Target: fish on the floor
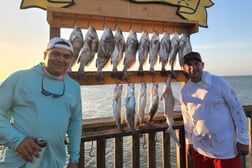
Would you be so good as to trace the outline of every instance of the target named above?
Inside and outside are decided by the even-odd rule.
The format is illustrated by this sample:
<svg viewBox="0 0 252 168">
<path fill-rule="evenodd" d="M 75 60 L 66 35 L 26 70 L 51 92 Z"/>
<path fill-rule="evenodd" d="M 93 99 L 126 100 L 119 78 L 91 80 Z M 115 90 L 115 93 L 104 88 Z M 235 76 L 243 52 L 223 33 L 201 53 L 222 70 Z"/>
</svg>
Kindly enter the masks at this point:
<svg viewBox="0 0 252 168">
<path fill-rule="evenodd" d="M 113 110 L 113 114 L 114 120 L 115 120 L 117 125 L 119 129 L 122 129 L 122 126 L 121 121 L 122 123 L 121 114 L 121 98 L 123 86 L 124 85 L 120 84 L 117 83 L 113 90 L 113 98 L 112 102 Z"/>
<path fill-rule="evenodd" d="M 97 76 L 96 81 L 99 82 L 103 82 L 104 80 L 102 73 L 102 70 L 107 64 L 111 58 L 115 45 L 115 41 L 114 36 L 110 28 L 109 27 L 105 27 L 103 33 L 99 42 L 99 46 L 98 49 L 96 62 L 97 72 Z"/>
<path fill-rule="evenodd" d="M 77 76 L 80 78 L 84 73 L 85 69 L 84 71 L 85 66 L 88 66 L 93 60 L 98 49 L 99 39 L 98 40 L 98 35 L 95 28 L 94 27 L 90 25 L 85 36 L 84 43 L 84 44 L 80 52 L 79 59 L 78 58 L 79 67 Z"/>
<path fill-rule="evenodd" d="M 169 76 L 165 83 L 162 95 L 161 94 L 161 99 L 163 103 L 165 118 L 166 116 L 166 121 L 168 125 L 168 127 L 165 132 L 170 134 L 170 135 L 179 146 L 180 146 L 180 143 L 173 128 L 173 124 L 174 122 L 173 118 L 174 108 L 176 100 L 176 99 L 173 95 L 171 84 L 171 77 Z"/>
</svg>

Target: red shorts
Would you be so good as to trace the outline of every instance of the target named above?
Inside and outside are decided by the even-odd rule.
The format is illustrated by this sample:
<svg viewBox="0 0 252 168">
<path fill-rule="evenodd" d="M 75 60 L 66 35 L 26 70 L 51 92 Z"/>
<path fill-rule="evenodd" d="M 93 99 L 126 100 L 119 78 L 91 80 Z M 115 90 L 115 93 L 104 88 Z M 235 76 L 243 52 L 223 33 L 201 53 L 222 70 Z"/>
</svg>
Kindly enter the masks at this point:
<svg viewBox="0 0 252 168">
<path fill-rule="evenodd" d="M 235 157 L 236 158 L 226 159 L 222 159 L 210 158 L 202 155 L 197 152 L 198 151 L 192 150 L 192 155 L 193 167 L 196 168 L 242 168 L 242 166 L 241 161 L 239 156 Z"/>
</svg>

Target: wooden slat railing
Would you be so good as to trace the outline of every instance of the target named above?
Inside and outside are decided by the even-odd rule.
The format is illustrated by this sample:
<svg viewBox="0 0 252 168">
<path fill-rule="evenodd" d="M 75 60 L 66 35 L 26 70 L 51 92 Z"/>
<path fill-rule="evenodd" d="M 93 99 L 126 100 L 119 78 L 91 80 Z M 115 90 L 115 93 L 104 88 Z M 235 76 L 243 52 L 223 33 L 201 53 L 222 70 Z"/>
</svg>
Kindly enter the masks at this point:
<svg viewBox="0 0 252 168">
<path fill-rule="evenodd" d="M 106 118 L 89 119 L 83 120 L 83 135 L 82 139 L 81 148 L 80 168 L 85 168 L 85 155 L 84 151 L 85 143 L 91 141 L 97 141 L 96 164 L 96 168 L 102 168 L 106 167 L 105 151 L 106 143 L 106 139 L 115 138 L 114 151 L 114 167 L 122 168 L 125 160 L 123 156 L 123 137 L 127 136 L 131 136 L 131 168 L 138 168 L 142 167 L 140 164 L 140 137 L 133 133 L 125 124 L 123 129 L 121 130 L 118 129 L 115 122 L 111 116 Z M 162 132 L 162 168 L 171 168 L 171 159 L 170 161 L 171 153 L 171 147 L 170 138 L 169 134 L 164 133 L 166 128 L 167 128 L 167 124 L 165 122 L 165 118 L 162 113 L 158 113 L 154 118 L 154 122 L 150 124 L 146 123 L 145 125 L 136 127 L 136 132 L 147 135 L 147 166 L 150 168 L 157 168 L 156 157 L 156 143 L 155 134 L 158 132 Z M 181 144 L 181 147 L 177 148 L 177 152 L 176 156 L 177 162 L 177 168 L 189 168 L 191 165 L 187 162 L 190 161 L 186 157 L 184 129 L 181 113 L 177 111 L 174 116 L 174 120 L 175 122 L 173 127 L 177 132 L 179 136 L 179 140 Z M 252 111 L 252 105 L 248 106 L 243 106 L 243 107 L 251 124 Z M 246 158 L 242 157 L 244 168 L 246 168 Z M 251 133 L 252 127 L 249 123 L 249 134 L 251 140 Z M 252 149 L 252 145 L 250 140 L 250 152 Z M 251 151 L 248 156 L 251 158 Z M 250 159 L 249 164 L 252 165 Z"/>
<path fill-rule="evenodd" d="M 124 122 L 122 131 L 118 129 L 114 120 L 111 116 L 106 118 L 85 119 L 83 122 L 83 135 L 81 143 L 80 168 L 85 167 L 85 143 L 92 141 L 96 141 L 97 152 L 96 157 L 96 168 L 104 168 L 106 164 L 105 153 L 106 140 L 113 138 L 115 139 L 114 146 L 114 168 L 122 168 L 124 163 L 123 150 L 124 152 L 123 143 L 124 145 L 123 138 L 127 136 L 131 136 L 131 168 L 137 168 L 141 167 L 140 162 L 140 138 L 133 133 L 126 125 Z M 156 168 L 156 154 L 155 133 L 162 132 L 162 168 L 171 168 L 171 145 L 170 136 L 164 132 L 167 127 L 163 113 L 158 113 L 155 117 L 153 124 L 146 124 L 143 126 L 139 126 L 136 128 L 138 133 L 145 134 L 147 135 L 147 166 L 150 168 Z M 70 73 L 70 76 L 78 81 L 82 85 L 102 85 L 120 83 L 126 83 L 130 82 L 135 83 L 140 83 L 144 80 L 146 83 L 150 83 L 154 81 L 163 83 L 168 76 L 172 74 L 169 70 L 165 75 L 160 75 L 160 70 L 151 75 L 147 71 L 143 72 L 142 76 L 139 76 L 137 71 L 129 71 L 129 81 L 123 81 L 119 78 L 113 78 L 110 71 L 106 72 L 103 72 L 104 81 L 100 82 L 96 82 L 96 72 L 86 72 L 85 75 L 78 79 L 78 74 L 75 72 Z M 177 168 L 191 168 L 190 159 L 186 157 L 184 128 L 181 113 L 177 111 L 174 116 L 174 120 L 175 122 L 173 127 L 177 132 L 181 146 L 176 148 Z M 251 153 L 252 149 L 252 143 L 251 139 L 252 133 L 252 126 L 251 122 L 252 114 L 252 105 L 248 106 L 243 106 L 247 116 L 249 119 L 250 151 L 249 156 L 249 164 L 252 165 L 251 161 L 252 155 Z M 177 78 L 172 80 L 172 82 L 185 82 L 186 78 L 184 72 L 176 69 Z M 245 168 L 246 166 L 246 158 L 242 156 L 243 166 Z"/>
</svg>

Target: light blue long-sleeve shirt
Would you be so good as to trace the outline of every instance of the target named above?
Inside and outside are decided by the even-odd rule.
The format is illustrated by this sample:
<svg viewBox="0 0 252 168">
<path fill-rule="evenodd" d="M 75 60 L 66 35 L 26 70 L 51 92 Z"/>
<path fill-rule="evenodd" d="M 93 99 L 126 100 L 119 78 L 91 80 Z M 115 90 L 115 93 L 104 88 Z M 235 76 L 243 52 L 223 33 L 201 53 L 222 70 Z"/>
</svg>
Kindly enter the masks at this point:
<svg viewBox="0 0 252 168">
<path fill-rule="evenodd" d="M 26 162 L 15 151 L 22 140 L 26 137 L 38 138 L 43 137 L 47 141 L 47 145 L 42 162 L 41 168 L 63 168 L 66 161 L 65 135 L 68 134 L 69 138 L 68 151 L 70 155 L 70 162 L 74 163 L 78 162 L 79 158 L 80 145 L 82 129 L 82 113 L 81 98 L 80 85 L 66 74 L 64 79 L 65 85 L 65 92 L 63 96 L 58 98 L 54 98 L 51 96 L 45 96 L 41 94 L 42 78 L 43 74 L 42 71 L 43 65 L 41 64 L 28 70 L 19 71 L 14 73 L 4 81 L 0 87 L 0 144 L 4 145 L 3 153 L 0 159 L 0 168 L 5 167 L 13 167 L 17 168 L 25 166 Z M 53 93 L 62 93 L 63 89 L 63 81 L 44 76 L 44 88 Z M 11 115 L 13 122 L 9 122 L 8 114 Z"/>
</svg>

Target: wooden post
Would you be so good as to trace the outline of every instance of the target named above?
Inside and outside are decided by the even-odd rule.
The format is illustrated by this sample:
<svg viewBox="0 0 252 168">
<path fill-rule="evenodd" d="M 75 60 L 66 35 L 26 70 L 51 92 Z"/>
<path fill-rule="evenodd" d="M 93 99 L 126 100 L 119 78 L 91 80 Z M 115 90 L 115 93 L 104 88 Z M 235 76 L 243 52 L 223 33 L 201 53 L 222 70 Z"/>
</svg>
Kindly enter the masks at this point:
<svg viewBox="0 0 252 168">
<path fill-rule="evenodd" d="M 252 165 L 252 113 L 248 113 L 251 115 L 249 115 L 248 124 L 248 135 L 250 135 L 249 142 L 249 157 L 248 155 L 249 161 L 249 165 Z"/>
<path fill-rule="evenodd" d="M 163 152 L 162 158 L 163 156 L 162 161 L 162 167 L 165 168 L 171 168 L 170 159 L 170 153 L 171 149 L 170 148 L 170 135 L 164 132 L 166 131 L 163 131 L 163 132 L 163 145 L 162 150 L 163 150 L 162 154 Z"/>
<path fill-rule="evenodd" d="M 60 28 L 58 27 L 51 27 L 50 25 L 50 39 L 54 37 L 60 37 Z"/>
<path fill-rule="evenodd" d="M 97 158 L 96 157 L 97 162 L 96 164 L 97 166 L 95 167 L 100 168 L 105 168 L 105 154 L 106 140 L 102 138 L 100 139 L 98 139 L 97 142 L 97 156 L 96 154 Z"/>
<path fill-rule="evenodd" d="M 180 145 L 182 146 L 178 147 L 177 145 L 176 149 L 177 148 L 176 152 L 177 150 L 177 168 L 185 168 L 186 166 L 186 156 L 185 152 L 186 154 L 185 147 L 185 135 L 184 128 L 179 128 L 181 129 L 177 130 L 176 131 L 177 134 L 177 131 L 179 131 L 179 137 Z"/>
<path fill-rule="evenodd" d="M 139 146 L 140 142 L 139 141 L 139 137 L 138 137 L 135 135 L 133 135 L 132 138 L 132 145 L 131 143 L 132 147 L 132 156 L 131 154 L 132 159 L 131 157 L 132 163 L 131 161 L 132 165 L 132 168 L 140 168 L 140 150 Z"/>
<path fill-rule="evenodd" d="M 80 168 L 85 167 L 85 142 L 83 141 L 81 141 L 80 148 L 80 153 L 79 166 Z"/>
<path fill-rule="evenodd" d="M 148 133 L 148 158 L 147 156 L 148 162 L 148 167 L 151 168 L 156 168 L 156 150 L 155 137 L 156 133 L 154 132 L 150 132 L 152 133 Z"/>
<path fill-rule="evenodd" d="M 114 152 L 115 150 L 114 154 L 115 156 L 114 155 L 114 160 L 115 164 L 114 165 L 115 168 L 122 168 L 123 166 L 123 137 L 116 137 L 115 140 L 115 147 Z"/>
</svg>

